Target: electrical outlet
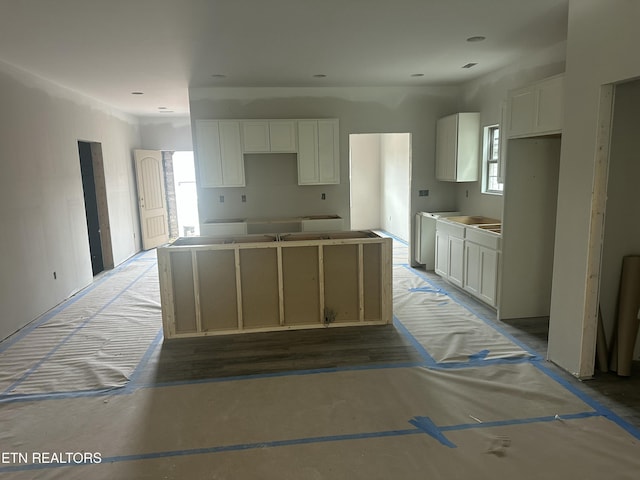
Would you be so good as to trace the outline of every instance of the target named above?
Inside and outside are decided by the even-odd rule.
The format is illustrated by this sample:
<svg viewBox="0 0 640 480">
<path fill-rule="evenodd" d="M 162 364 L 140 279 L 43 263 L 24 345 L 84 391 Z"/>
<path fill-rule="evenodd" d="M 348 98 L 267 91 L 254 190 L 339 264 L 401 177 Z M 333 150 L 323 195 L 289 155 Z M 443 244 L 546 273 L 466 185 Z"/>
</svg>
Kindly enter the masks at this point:
<svg viewBox="0 0 640 480">
<path fill-rule="evenodd" d="M 419 196 L 421 197 L 425 197 L 429 195 L 429 190 L 427 189 L 423 189 L 425 190 L 419 190 Z"/>
<path fill-rule="evenodd" d="M 244 203 L 246 203 L 246 195 L 242 194 L 244 195 L 241 195 L 241 201 Z"/>
<path fill-rule="evenodd" d="M 326 194 L 324 193 L 321 194 L 321 199 L 324 200 L 326 199 Z"/>
<path fill-rule="evenodd" d="M 219 201 L 220 203 L 224 203 L 224 195 L 220 195 L 219 197 Z"/>
<path fill-rule="evenodd" d="M 57 278 L 57 274 L 54 270 L 53 275 L 54 280 L 58 279 Z"/>
<path fill-rule="evenodd" d="M 470 197 L 469 196 L 469 190 L 466 190 L 466 198 Z"/>
</svg>

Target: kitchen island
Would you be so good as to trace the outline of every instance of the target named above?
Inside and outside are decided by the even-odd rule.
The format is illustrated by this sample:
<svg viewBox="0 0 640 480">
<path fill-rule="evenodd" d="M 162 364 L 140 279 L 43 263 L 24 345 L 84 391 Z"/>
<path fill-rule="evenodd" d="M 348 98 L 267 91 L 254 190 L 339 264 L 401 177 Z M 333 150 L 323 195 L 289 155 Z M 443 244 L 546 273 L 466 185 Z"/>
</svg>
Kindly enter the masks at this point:
<svg viewBox="0 0 640 480">
<path fill-rule="evenodd" d="M 344 231 L 324 233 L 296 233 L 272 235 L 217 236 L 180 238 L 168 246 L 157 248 L 164 335 L 164 339 L 249 332 L 384 324 L 392 322 L 391 240 L 369 231 Z"/>
</svg>

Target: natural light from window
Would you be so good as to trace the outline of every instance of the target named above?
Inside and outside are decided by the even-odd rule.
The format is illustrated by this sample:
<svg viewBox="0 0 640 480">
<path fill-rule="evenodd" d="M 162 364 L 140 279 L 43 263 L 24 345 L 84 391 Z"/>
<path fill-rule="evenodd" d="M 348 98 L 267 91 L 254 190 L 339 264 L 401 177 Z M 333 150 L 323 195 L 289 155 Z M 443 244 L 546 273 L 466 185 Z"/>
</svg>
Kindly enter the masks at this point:
<svg viewBox="0 0 640 480">
<path fill-rule="evenodd" d="M 492 125 L 484 128 L 483 184 L 482 193 L 497 194 L 502 194 L 503 190 L 503 183 L 499 181 L 498 171 L 500 148 L 499 129 L 499 125 Z"/>
</svg>

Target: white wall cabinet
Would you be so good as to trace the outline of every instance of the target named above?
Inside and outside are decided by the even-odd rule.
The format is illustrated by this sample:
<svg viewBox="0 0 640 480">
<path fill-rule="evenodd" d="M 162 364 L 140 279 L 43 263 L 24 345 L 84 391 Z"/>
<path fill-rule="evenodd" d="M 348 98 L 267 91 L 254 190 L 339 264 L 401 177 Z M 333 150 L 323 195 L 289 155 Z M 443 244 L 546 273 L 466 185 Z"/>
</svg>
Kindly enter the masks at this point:
<svg viewBox="0 0 640 480">
<path fill-rule="evenodd" d="M 295 120 L 242 120 L 243 142 L 243 147 L 244 153 L 297 153 L 297 147 L 296 124 Z"/>
<path fill-rule="evenodd" d="M 244 166 L 241 138 L 240 122 L 229 120 L 196 120 L 196 153 L 199 171 L 200 187 L 236 187 L 245 185 Z"/>
<path fill-rule="evenodd" d="M 337 119 L 329 119 L 325 120 L 298 120 L 298 185 L 340 184 L 339 143 L 339 124 Z"/>
<path fill-rule="evenodd" d="M 561 133 L 563 118 L 563 97 L 564 75 L 557 75 L 525 87 L 510 91 L 508 96 L 506 134 L 508 138 L 520 138 Z"/>
<path fill-rule="evenodd" d="M 437 123 L 436 138 L 436 178 L 441 181 L 458 182 L 478 181 L 478 170 L 480 146 L 480 113 L 457 113 L 440 119 Z"/>
</svg>

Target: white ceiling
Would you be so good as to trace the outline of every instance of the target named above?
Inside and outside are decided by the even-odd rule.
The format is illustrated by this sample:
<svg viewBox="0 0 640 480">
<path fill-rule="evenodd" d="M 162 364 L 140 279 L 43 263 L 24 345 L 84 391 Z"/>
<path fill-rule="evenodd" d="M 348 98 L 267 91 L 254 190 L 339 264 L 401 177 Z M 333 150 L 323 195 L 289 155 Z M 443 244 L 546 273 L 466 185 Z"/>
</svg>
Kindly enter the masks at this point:
<svg viewBox="0 0 640 480">
<path fill-rule="evenodd" d="M 170 115 L 188 114 L 188 86 L 390 86 L 459 84 L 491 72 L 537 50 L 566 40 L 568 0 L 0 0 L 0 60 L 135 115 L 159 115 L 159 107 L 166 107 Z M 484 42 L 466 42 L 468 36 L 487 36 Z M 471 61 L 479 64 L 471 69 L 460 68 Z M 314 74 L 325 74 L 327 78 L 313 78 Z M 130 95 L 139 90 L 145 95 Z M 220 73 L 227 78 L 213 78 Z"/>
</svg>

